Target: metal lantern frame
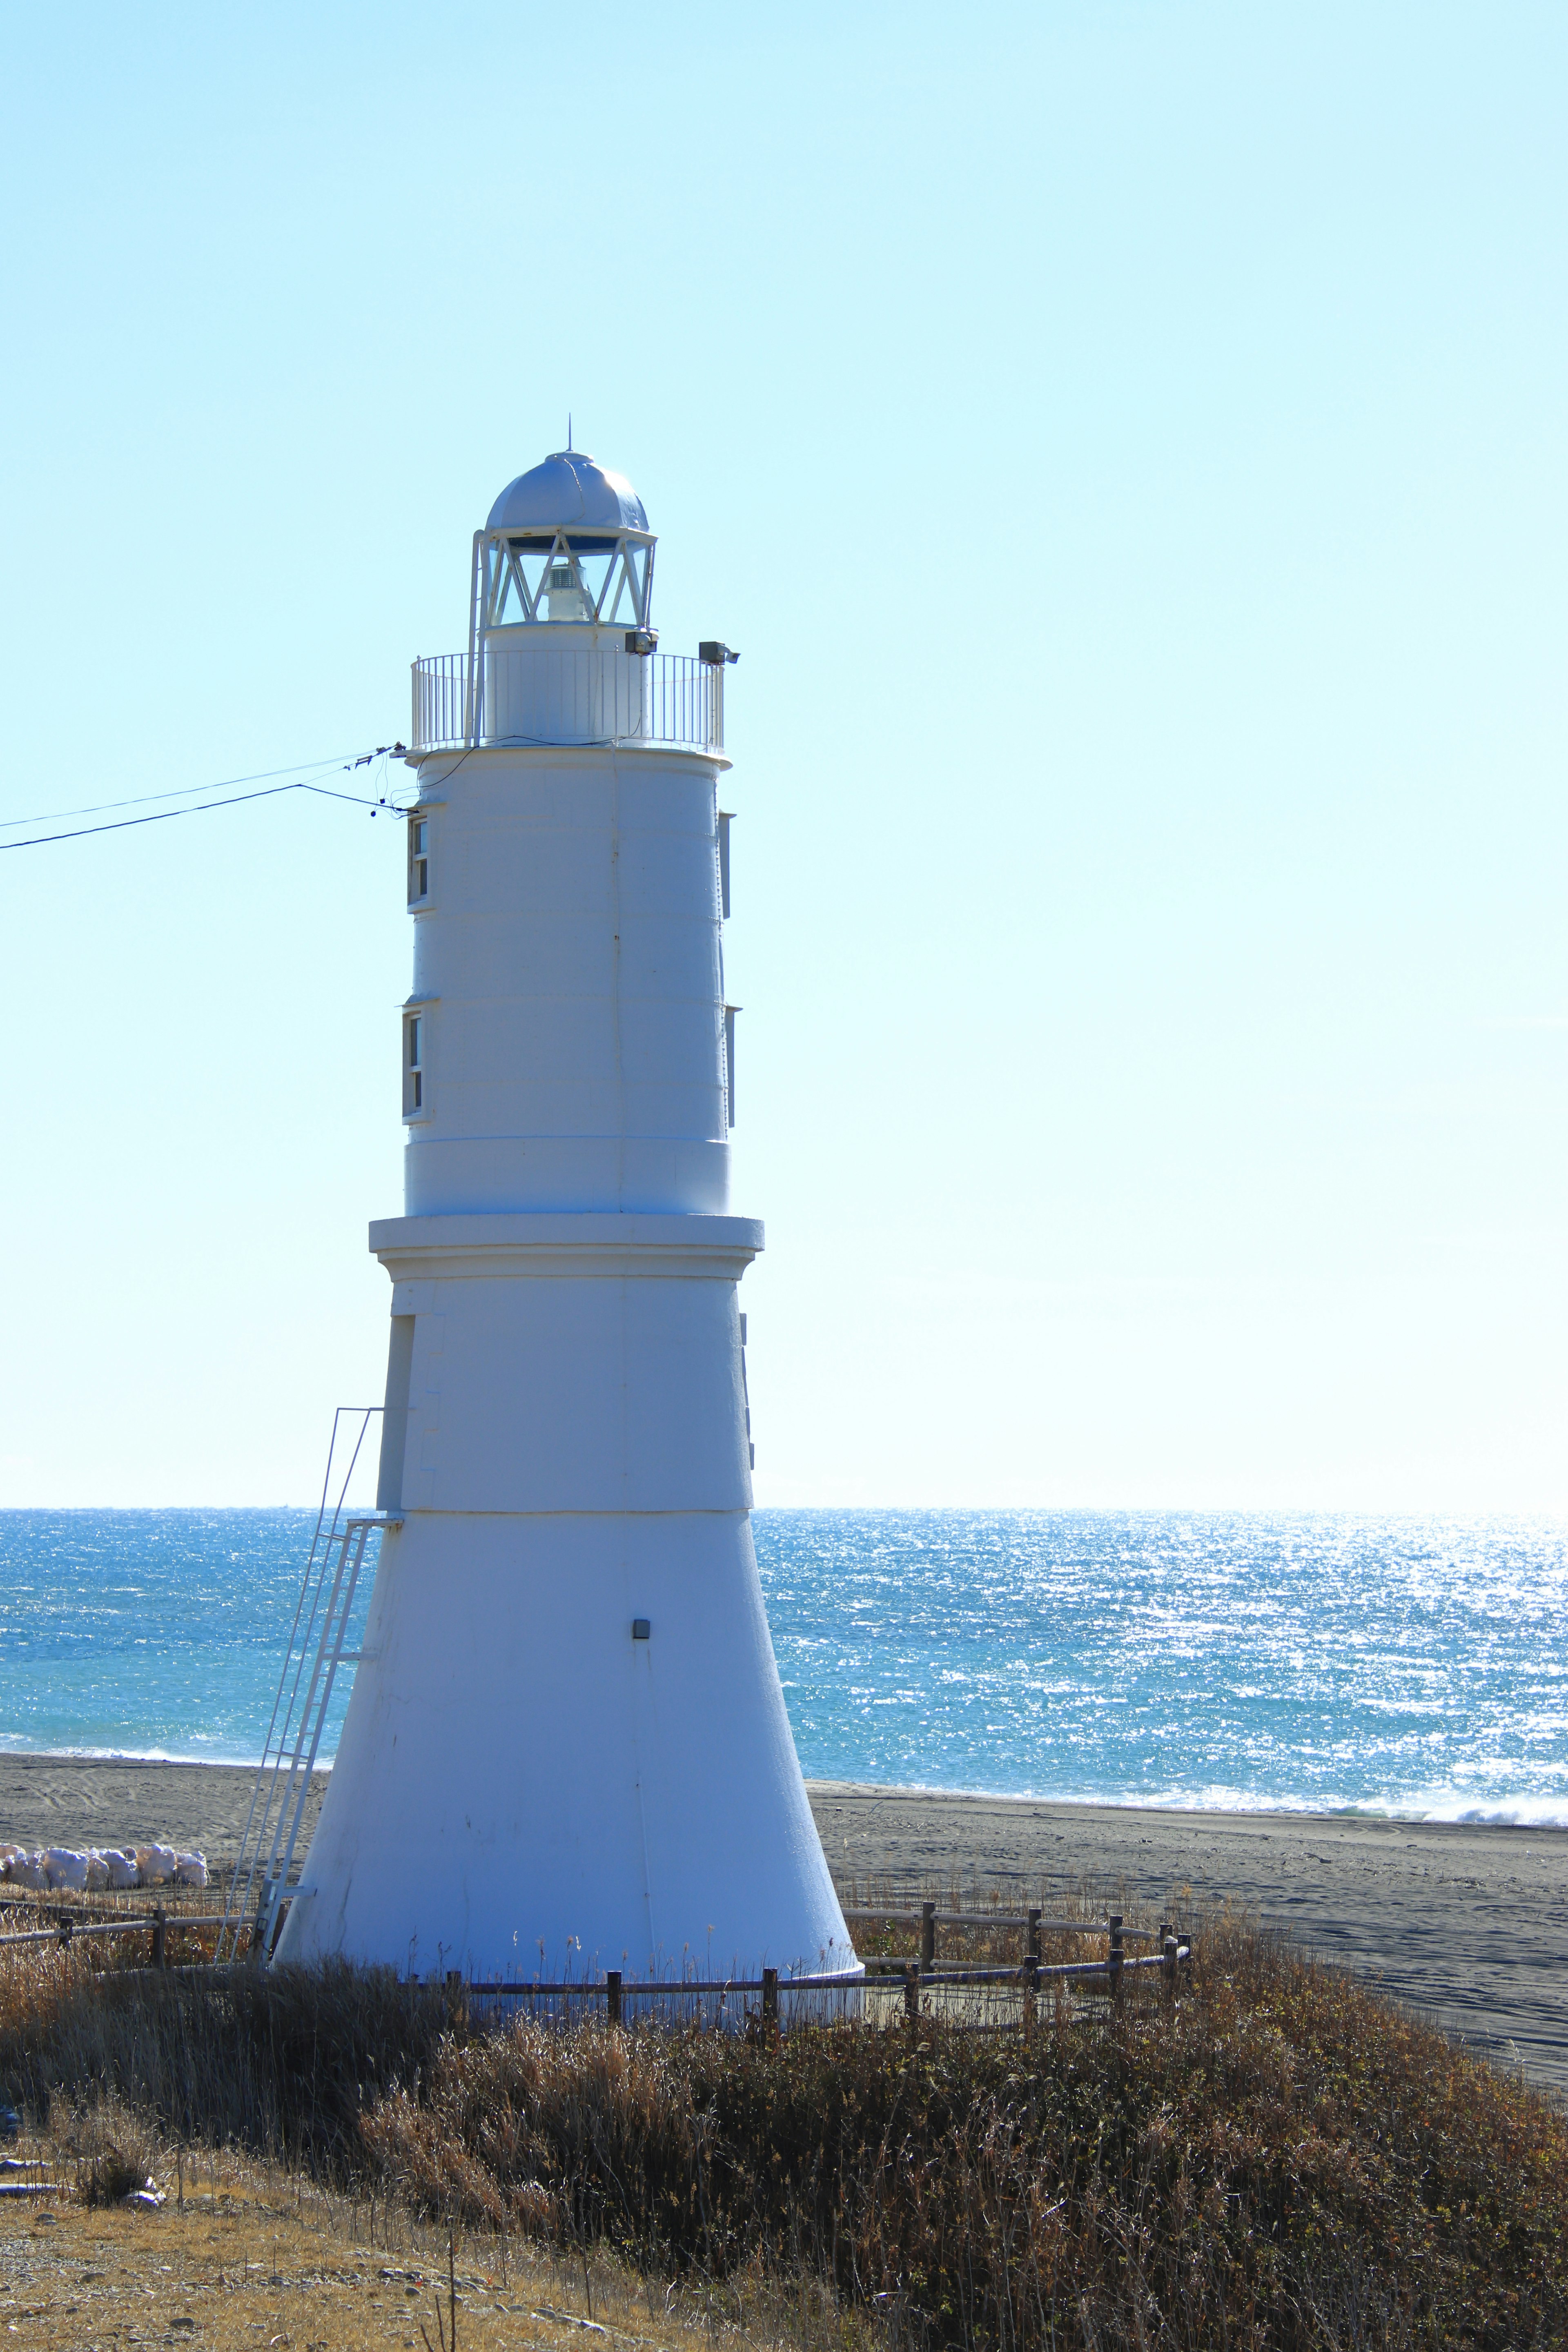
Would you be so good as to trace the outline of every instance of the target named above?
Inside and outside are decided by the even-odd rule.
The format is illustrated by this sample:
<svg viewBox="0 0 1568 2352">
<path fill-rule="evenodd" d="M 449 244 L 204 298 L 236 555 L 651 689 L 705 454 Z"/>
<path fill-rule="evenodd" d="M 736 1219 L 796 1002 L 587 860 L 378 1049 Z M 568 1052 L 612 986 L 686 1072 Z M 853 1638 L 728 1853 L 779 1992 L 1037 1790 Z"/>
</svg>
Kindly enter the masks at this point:
<svg viewBox="0 0 1568 2352">
<path fill-rule="evenodd" d="M 571 567 L 572 583 L 591 609 L 591 621 L 574 625 L 615 626 L 624 596 L 628 597 L 637 631 L 648 631 L 657 535 L 643 530 L 610 530 L 545 526 L 479 530 L 474 533 L 468 653 L 476 660 L 491 628 L 514 625 L 566 626 L 574 625 L 548 622 L 539 608 L 552 571 L 563 563 Z M 611 559 L 601 588 L 595 593 L 584 574 L 584 559 L 606 555 Z M 523 616 L 520 622 L 502 621 L 501 615 L 510 593 L 516 594 Z M 543 556 L 537 586 L 529 586 L 524 560 Z"/>
</svg>

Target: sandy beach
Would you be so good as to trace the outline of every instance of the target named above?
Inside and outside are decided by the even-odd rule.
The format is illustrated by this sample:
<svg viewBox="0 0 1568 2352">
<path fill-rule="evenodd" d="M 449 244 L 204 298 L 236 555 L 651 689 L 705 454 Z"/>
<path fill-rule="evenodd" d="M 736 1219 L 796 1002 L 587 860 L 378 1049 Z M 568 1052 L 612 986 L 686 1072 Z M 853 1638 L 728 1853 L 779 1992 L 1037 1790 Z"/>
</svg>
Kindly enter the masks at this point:
<svg viewBox="0 0 1568 2352">
<path fill-rule="evenodd" d="M 1533 2081 L 1568 2097 L 1568 1831 L 1390 1821 L 1333 1815 L 1187 1812 L 904 1791 L 818 1782 L 811 1785 L 812 1803 L 835 1876 L 841 1882 L 884 1874 L 908 1885 L 931 1876 L 1017 1885 L 1123 1885 L 1185 1914 L 1184 1888 L 1199 1909 L 1230 1900 L 1306 1950 L 1368 1975 L 1501 2063 L 1521 2066 Z"/>
<path fill-rule="evenodd" d="M 1110 1893 L 1122 1885 L 1159 1904 L 1171 1895 L 1182 1914 L 1231 1901 L 1310 1951 L 1368 1974 L 1501 2063 L 1521 2066 L 1534 2081 L 1568 2097 L 1568 1831 L 1382 1821 L 1342 1816 L 1170 1811 L 946 1794 L 815 1782 L 809 1793 L 830 1865 L 844 1892 L 874 1881 L 915 1892 L 926 1881 L 1047 1892 L 1089 1881 Z M 7 1754 L 0 1757 L 0 1836 L 32 1845 L 144 1843 L 156 1837 L 202 1848 L 216 1862 L 237 1851 L 255 1781 L 248 1768 Z M 310 1817 L 326 1783 L 318 1774 Z"/>
</svg>

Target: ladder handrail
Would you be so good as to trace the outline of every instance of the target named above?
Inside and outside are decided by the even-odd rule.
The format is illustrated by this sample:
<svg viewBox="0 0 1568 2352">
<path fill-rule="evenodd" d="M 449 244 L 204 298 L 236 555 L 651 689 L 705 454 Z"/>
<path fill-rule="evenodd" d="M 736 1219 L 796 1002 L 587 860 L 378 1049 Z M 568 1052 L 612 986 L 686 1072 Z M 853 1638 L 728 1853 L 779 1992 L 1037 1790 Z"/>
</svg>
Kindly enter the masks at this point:
<svg viewBox="0 0 1568 2352">
<path fill-rule="evenodd" d="M 336 1676 L 370 1530 L 375 1520 L 355 1517 L 346 1522 L 339 1541 L 339 1565 L 326 1614 L 288 1783 L 280 1804 L 273 1850 L 264 1882 L 266 1902 L 263 1951 L 269 1940 L 268 1933 L 288 1882 L 327 1711 Z M 277 1853 L 286 1819 L 289 1822 L 287 1845 L 279 1863 Z M 308 1727 L 310 1744 L 301 1776 L 300 1761 Z M 322 1668 L 330 1638 L 333 1645 L 323 1680 Z"/>
<path fill-rule="evenodd" d="M 299 1693 L 299 1684 L 315 1622 L 326 1565 L 324 1554 L 312 1598 L 312 1576 L 326 1532 L 334 1528 L 374 1408 L 340 1407 L 335 1410 L 317 1517 L 260 1761 L 226 1910 L 234 1912 L 234 1937 L 248 1911 L 257 1867 L 271 1821 L 276 1785 Z M 329 1517 L 328 1507 L 341 1423 L 345 1412 L 361 1413 L 361 1430 L 351 1455 L 349 1471 Z M 289 1689 L 290 1666 L 294 1668 L 293 1689 Z"/>
<path fill-rule="evenodd" d="M 261 1889 L 255 1929 L 265 1958 L 272 1927 L 288 1893 L 289 1876 L 310 1793 L 310 1784 L 339 1666 L 345 1662 L 344 1647 L 369 1536 L 398 1520 L 374 1514 L 353 1514 L 330 1533 L 323 1550 L 321 1586 L 331 1573 L 331 1590 L 323 1611 L 310 1678 L 291 1749 L 280 1753 L 273 1766 L 274 1780 L 287 1761 L 289 1772 L 274 1815 L 269 1797 L 253 1864 L 251 1885 L 259 1864 Z M 272 1832 L 264 1862 L 261 1855 L 268 1822 Z"/>
<path fill-rule="evenodd" d="M 237 1911 L 237 1917 L 242 1917 L 247 1906 L 254 1872 L 254 1855 L 243 1896 L 239 1896 L 239 1883 L 251 1846 L 251 1839 L 257 1807 L 266 1780 L 266 1769 L 272 1744 L 296 1643 L 299 1638 L 300 1619 L 310 1588 L 310 1575 L 321 1538 L 331 1476 L 331 1465 L 336 1444 L 338 1423 L 343 1408 L 340 1407 L 335 1412 L 321 1502 L 293 1621 L 284 1652 L 279 1684 L 263 1744 L 261 1758 L 242 1837 L 239 1855 L 226 1906 L 224 1933 L 220 1933 L 218 1948 L 220 1958 L 225 1934 L 227 1930 L 230 1911 Z M 268 1794 L 268 1802 L 258 1829 L 258 1839 L 265 1832 L 267 1814 L 271 1807 Z"/>
<path fill-rule="evenodd" d="M 226 1938 L 234 1950 L 248 1914 L 259 1867 L 265 1887 L 274 1861 L 306 1738 L 306 1712 L 296 1715 L 301 1683 L 315 1635 L 334 1550 L 339 1552 L 327 1620 L 321 1626 L 322 1643 L 341 1583 L 351 1519 L 341 1526 L 349 1488 L 372 1421 L 384 1408 L 339 1406 L 334 1414 L 319 1508 L 245 1827 L 218 1941 L 220 1958 Z M 333 1470 L 343 1417 L 358 1414 L 359 1424 L 343 1476 L 333 1497 Z M 329 1699 L 348 1621 L 345 1613 L 325 1698 Z M 289 1777 L 275 1815 L 279 1779 L 286 1761 L 290 1765 Z M 395 1523 L 378 1514 L 359 1514 L 366 1528 Z M 321 1644 L 317 1643 L 317 1666 L 305 1699 L 307 1712 L 319 1672 Z M 310 1781 L 307 1773 L 294 1825 L 295 1838 Z M 318 1720 L 310 1744 L 312 1769 L 322 1726 Z M 357 1560 L 348 1606 L 358 1580 Z"/>
</svg>

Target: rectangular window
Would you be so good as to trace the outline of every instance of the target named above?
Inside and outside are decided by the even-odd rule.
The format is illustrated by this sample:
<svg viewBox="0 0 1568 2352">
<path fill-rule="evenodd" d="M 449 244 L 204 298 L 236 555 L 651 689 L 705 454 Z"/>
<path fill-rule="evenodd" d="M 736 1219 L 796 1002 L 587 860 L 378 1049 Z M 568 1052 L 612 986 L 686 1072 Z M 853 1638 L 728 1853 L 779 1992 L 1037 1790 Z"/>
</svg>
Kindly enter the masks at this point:
<svg viewBox="0 0 1568 2352">
<path fill-rule="evenodd" d="M 724 1040 L 725 1060 L 724 1076 L 726 1104 L 726 1127 L 731 1129 L 735 1123 L 735 1093 L 734 1088 L 735 1068 L 735 1016 L 740 1007 L 726 1005 L 724 1009 Z"/>
<path fill-rule="evenodd" d="M 426 1070 L 426 1018 L 420 1012 L 409 1012 L 405 1013 L 404 1093 L 404 1117 L 408 1118 L 422 1114 L 424 1108 L 424 1087 Z"/>
<path fill-rule="evenodd" d="M 721 908 L 722 919 L 729 920 L 731 916 L 731 842 L 730 830 L 732 820 L 732 814 L 721 811 L 717 814 Z"/>
<path fill-rule="evenodd" d="M 429 895 L 428 818 L 416 813 L 409 816 L 407 829 L 408 849 L 407 900 L 411 908 L 426 900 Z"/>
</svg>

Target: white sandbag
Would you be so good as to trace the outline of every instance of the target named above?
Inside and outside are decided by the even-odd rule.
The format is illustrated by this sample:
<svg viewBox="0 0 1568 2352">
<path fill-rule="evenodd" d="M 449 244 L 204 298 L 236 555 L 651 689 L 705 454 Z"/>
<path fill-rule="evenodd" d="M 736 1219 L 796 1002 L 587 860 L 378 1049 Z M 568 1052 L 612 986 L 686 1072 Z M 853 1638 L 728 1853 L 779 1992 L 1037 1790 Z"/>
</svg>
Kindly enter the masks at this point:
<svg viewBox="0 0 1568 2352">
<path fill-rule="evenodd" d="M 181 1853 L 177 1855 L 174 1875 L 175 1884 L 183 1887 L 204 1888 L 208 1885 L 208 1869 L 205 1855 L 199 1852 Z"/>
<path fill-rule="evenodd" d="M 107 1870 L 107 1885 L 111 1891 L 122 1891 L 135 1888 L 139 1882 L 138 1864 L 134 1851 L 111 1850 L 105 1850 L 103 1858 Z"/>
<path fill-rule="evenodd" d="M 174 1876 L 178 1858 L 174 1847 L 157 1843 L 137 1850 L 140 1885 L 145 1887 L 160 1886 L 170 1883 Z"/>
<path fill-rule="evenodd" d="M 88 1858 L 86 1853 L 68 1849 L 52 1848 L 47 1851 L 44 1861 L 49 1890 L 84 1891 L 87 1884 Z"/>
<path fill-rule="evenodd" d="M 86 1883 L 87 1892 L 100 1892 L 105 1890 L 109 1884 L 109 1874 L 105 1856 L 100 1850 L 89 1849 L 87 1858 L 87 1871 Z"/>
<path fill-rule="evenodd" d="M 10 1883 L 28 1889 L 42 1890 L 47 1884 L 43 1854 L 24 1853 L 16 1857 L 11 1866 Z"/>
</svg>

